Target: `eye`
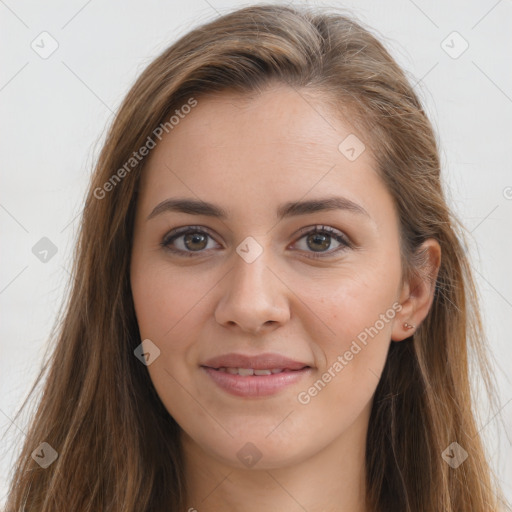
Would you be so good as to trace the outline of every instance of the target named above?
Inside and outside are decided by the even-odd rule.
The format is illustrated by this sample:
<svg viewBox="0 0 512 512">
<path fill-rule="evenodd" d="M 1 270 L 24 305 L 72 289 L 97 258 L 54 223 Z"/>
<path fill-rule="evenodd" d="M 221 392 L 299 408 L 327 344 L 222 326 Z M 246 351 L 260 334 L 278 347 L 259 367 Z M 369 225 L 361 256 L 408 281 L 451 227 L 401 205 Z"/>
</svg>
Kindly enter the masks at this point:
<svg viewBox="0 0 512 512">
<path fill-rule="evenodd" d="M 208 239 L 213 239 L 209 233 L 200 227 L 189 226 L 180 230 L 176 230 L 172 231 L 165 236 L 160 245 L 170 252 L 185 256 L 195 256 L 195 253 L 200 253 L 205 249 L 209 249 L 212 247 L 208 247 Z M 173 246 L 175 241 L 179 242 Z"/>
<path fill-rule="evenodd" d="M 326 226 L 316 226 L 312 229 L 308 228 L 304 228 L 299 231 L 303 232 L 307 230 L 299 240 L 305 239 L 306 247 L 302 249 L 309 253 L 305 257 L 314 258 L 319 258 L 328 257 L 352 247 L 351 243 L 343 233 L 333 228 Z M 323 249 L 330 249 L 333 238 L 340 245 L 334 250 L 328 251 Z M 312 248 L 313 252 L 308 251 L 308 248 Z"/>
<path fill-rule="evenodd" d="M 314 258 L 320 258 L 329 256 L 352 247 L 351 243 L 343 233 L 333 228 L 326 226 L 316 226 L 312 229 L 307 227 L 300 230 L 302 234 L 298 241 L 305 239 L 306 246 L 299 250 L 310 253 L 305 257 Z M 205 229 L 198 226 L 189 226 L 184 228 L 172 231 L 165 236 L 160 245 L 167 250 L 180 256 L 191 257 L 214 247 L 208 247 L 208 239 L 213 240 L 213 237 Z M 333 238 L 339 246 L 335 250 L 327 251 L 331 246 Z M 311 251 L 307 249 L 314 249 Z"/>
</svg>

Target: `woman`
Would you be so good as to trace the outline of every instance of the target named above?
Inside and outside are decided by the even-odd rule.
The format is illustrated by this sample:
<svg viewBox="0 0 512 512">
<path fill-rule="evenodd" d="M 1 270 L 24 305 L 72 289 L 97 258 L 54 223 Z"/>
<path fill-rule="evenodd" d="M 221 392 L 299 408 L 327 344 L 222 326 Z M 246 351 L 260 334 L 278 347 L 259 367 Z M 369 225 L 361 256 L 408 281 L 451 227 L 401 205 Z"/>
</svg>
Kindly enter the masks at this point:
<svg viewBox="0 0 512 512">
<path fill-rule="evenodd" d="M 242 8 L 191 31 L 159 56 L 142 74 L 125 99 L 111 127 L 90 186 L 75 256 L 74 281 L 53 354 L 38 379 L 47 371 L 44 393 L 17 465 L 7 507 L 8 511 L 261 511 L 496 511 L 501 498 L 480 442 L 470 391 L 468 349 L 475 349 L 486 384 L 491 388 L 471 271 L 461 243 L 463 233 L 446 204 L 441 184 L 438 151 L 433 129 L 402 70 L 369 31 L 342 14 L 271 5 Z"/>
</svg>

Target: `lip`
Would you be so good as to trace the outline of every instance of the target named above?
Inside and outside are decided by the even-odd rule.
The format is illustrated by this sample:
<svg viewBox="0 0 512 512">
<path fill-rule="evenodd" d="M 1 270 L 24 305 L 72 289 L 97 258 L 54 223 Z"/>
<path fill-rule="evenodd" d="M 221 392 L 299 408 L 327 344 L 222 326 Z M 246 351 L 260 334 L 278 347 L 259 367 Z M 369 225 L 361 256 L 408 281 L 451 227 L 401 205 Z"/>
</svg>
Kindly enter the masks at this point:
<svg viewBox="0 0 512 512">
<path fill-rule="evenodd" d="M 300 370 L 307 366 L 311 366 L 306 363 L 291 359 L 276 353 L 265 353 L 252 356 L 233 353 L 229 353 L 209 359 L 200 365 L 202 366 L 217 369 L 222 367 L 241 368 L 251 368 L 257 370 L 279 368 L 289 370 Z"/>
<path fill-rule="evenodd" d="M 209 359 L 201 365 L 201 369 L 222 389 L 232 395 L 242 397 L 261 397 L 273 395 L 287 387 L 296 383 L 313 372 L 313 368 L 306 363 L 294 360 L 275 353 L 266 353 L 252 356 L 230 353 Z M 244 376 L 225 373 L 217 369 L 222 367 L 229 368 L 251 368 L 257 370 L 280 368 L 282 372 L 269 375 L 255 376 Z"/>
<path fill-rule="evenodd" d="M 306 367 L 299 370 L 289 370 L 274 374 L 259 376 L 244 376 L 226 373 L 220 371 L 209 367 L 202 366 L 201 370 L 205 371 L 214 382 L 223 390 L 233 395 L 240 397 L 263 397 L 273 395 L 287 387 L 297 382 L 313 371 L 311 367 Z"/>
</svg>

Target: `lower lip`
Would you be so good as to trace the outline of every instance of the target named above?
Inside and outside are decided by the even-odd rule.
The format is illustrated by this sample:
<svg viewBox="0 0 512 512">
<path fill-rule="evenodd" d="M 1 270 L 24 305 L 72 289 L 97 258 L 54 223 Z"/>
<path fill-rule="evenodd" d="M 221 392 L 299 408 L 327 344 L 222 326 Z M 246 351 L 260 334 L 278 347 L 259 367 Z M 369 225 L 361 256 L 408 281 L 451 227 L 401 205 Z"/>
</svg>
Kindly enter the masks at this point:
<svg viewBox="0 0 512 512">
<path fill-rule="evenodd" d="M 259 397 L 272 395 L 291 385 L 296 383 L 312 372 L 312 368 L 308 367 L 301 370 L 291 371 L 286 371 L 276 374 L 257 376 L 243 376 L 231 374 L 207 367 L 201 367 L 212 379 L 217 385 L 232 395 L 243 397 Z"/>
</svg>

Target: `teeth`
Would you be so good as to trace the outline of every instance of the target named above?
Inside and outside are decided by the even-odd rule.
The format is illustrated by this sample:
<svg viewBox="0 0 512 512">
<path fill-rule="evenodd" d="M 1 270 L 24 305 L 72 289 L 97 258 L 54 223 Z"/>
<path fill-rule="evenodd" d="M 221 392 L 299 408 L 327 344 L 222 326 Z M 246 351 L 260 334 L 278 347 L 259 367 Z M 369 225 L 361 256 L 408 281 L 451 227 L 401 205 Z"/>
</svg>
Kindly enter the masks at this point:
<svg viewBox="0 0 512 512">
<path fill-rule="evenodd" d="M 254 375 L 271 375 L 271 370 L 265 369 L 261 370 L 254 370 Z"/>
<path fill-rule="evenodd" d="M 233 374 L 233 375 L 237 374 L 241 376 L 252 376 L 254 375 L 259 376 L 275 374 L 282 372 L 286 370 L 280 369 L 265 369 L 257 370 L 249 368 L 248 369 L 244 368 L 228 368 L 222 367 L 217 370 L 226 373 Z"/>
</svg>

